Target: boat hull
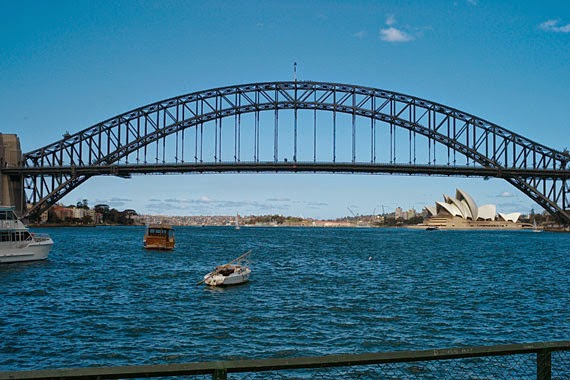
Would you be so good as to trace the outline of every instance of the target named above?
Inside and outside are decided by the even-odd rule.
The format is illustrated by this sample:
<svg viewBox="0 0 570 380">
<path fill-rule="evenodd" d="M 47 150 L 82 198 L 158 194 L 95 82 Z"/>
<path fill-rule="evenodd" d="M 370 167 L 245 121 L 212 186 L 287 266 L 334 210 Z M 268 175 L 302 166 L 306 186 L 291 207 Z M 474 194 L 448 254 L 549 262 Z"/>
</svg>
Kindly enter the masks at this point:
<svg viewBox="0 0 570 380">
<path fill-rule="evenodd" d="M 251 270 L 248 268 L 237 273 L 233 273 L 227 276 L 219 274 L 210 273 L 204 276 L 204 281 L 207 285 L 212 286 L 226 286 L 237 285 L 245 283 L 249 281 Z"/>
<path fill-rule="evenodd" d="M 250 273 L 251 272 L 247 272 L 247 273 L 231 275 L 225 278 L 223 283 L 222 285 L 224 286 L 241 284 L 249 281 Z"/>
<path fill-rule="evenodd" d="M 168 251 L 176 249 L 174 243 L 170 244 L 166 243 L 164 244 L 145 244 L 144 247 L 145 249 L 149 250 Z"/>
<path fill-rule="evenodd" d="M 50 239 L 42 242 L 31 242 L 28 246 L 19 248 L 4 248 L 0 249 L 0 263 L 11 263 L 43 260 L 47 259 L 49 253 L 54 242 Z"/>
</svg>

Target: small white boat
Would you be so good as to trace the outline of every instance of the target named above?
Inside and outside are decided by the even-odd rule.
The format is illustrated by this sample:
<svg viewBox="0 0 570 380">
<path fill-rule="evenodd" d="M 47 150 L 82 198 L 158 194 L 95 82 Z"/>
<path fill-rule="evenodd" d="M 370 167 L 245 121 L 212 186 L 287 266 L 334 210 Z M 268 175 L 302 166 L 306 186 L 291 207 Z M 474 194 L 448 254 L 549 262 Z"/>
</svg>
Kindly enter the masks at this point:
<svg viewBox="0 0 570 380">
<path fill-rule="evenodd" d="M 46 234 L 38 234 L 30 233 L 28 229 L 16 215 L 13 207 L 0 206 L 0 263 L 8 263 L 43 260 L 46 260 L 54 241 Z"/>
<path fill-rule="evenodd" d="M 239 214 L 236 214 L 235 225 L 235 229 L 238 230 L 240 229 L 239 218 Z"/>
<path fill-rule="evenodd" d="M 212 271 L 205 275 L 203 279 L 198 284 L 204 283 L 210 286 L 225 286 L 241 284 L 247 282 L 249 279 L 251 272 L 249 265 L 248 257 L 252 251 L 250 250 L 244 254 L 226 264 L 218 266 Z"/>
<path fill-rule="evenodd" d="M 533 220 L 533 227 L 532 232 L 539 233 L 543 231 L 542 229 L 539 229 L 537 225 L 535 220 Z"/>
</svg>

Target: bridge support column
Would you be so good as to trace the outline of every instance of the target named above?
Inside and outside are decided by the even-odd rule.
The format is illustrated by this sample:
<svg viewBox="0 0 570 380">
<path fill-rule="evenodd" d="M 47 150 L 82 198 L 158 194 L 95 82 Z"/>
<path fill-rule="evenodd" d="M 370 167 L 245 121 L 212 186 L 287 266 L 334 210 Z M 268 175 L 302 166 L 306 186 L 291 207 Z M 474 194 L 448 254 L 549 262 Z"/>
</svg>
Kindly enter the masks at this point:
<svg viewBox="0 0 570 380">
<path fill-rule="evenodd" d="M 21 177 L 12 177 L 2 173 L 3 169 L 11 167 L 17 167 L 21 166 L 22 156 L 19 138 L 14 134 L 4 134 L 0 133 L 0 204 L 6 206 L 15 206 L 17 215 L 22 215 L 25 208 L 24 194 L 23 189 L 23 181 Z"/>
</svg>

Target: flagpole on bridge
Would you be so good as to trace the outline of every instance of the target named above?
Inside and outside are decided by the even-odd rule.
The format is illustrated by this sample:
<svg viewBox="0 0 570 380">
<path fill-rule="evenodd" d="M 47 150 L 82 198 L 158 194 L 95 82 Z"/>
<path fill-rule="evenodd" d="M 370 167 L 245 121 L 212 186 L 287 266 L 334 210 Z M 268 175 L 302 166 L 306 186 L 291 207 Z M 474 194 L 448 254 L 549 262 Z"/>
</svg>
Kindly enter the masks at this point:
<svg viewBox="0 0 570 380">
<path fill-rule="evenodd" d="M 296 83 L 297 79 L 297 64 L 298 63 L 294 62 L 294 80 Z"/>
</svg>

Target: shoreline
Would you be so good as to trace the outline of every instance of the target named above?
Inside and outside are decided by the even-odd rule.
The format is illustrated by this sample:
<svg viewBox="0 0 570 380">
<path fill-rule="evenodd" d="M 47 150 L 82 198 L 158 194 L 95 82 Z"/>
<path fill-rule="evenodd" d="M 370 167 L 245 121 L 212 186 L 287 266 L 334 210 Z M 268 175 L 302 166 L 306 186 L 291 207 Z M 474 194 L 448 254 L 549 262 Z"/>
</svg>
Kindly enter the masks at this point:
<svg viewBox="0 0 570 380">
<path fill-rule="evenodd" d="M 342 224 L 331 224 L 326 223 L 322 224 L 309 225 L 305 224 L 267 224 L 241 225 L 240 228 L 333 228 L 360 228 L 383 229 L 391 228 L 396 229 L 403 229 L 425 231 L 428 226 L 424 225 L 402 225 L 394 226 L 380 225 L 376 226 L 372 225 Z M 33 228 L 74 228 L 117 227 L 145 227 L 145 225 L 138 224 L 130 225 L 108 224 L 92 224 L 86 225 L 64 224 L 29 224 L 28 227 Z M 438 231 L 517 231 L 532 232 L 532 228 L 520 227 L 475 227 L 453 228 L 445 228 L 439 227 Z M 173 227 L 192 227 L 196 228 L 213 227 L 236 228 L 232 225 L 208 224 L 202 225 L 173 225 Z M 552 228 L 542 228 L 541 231 L 547 232 L 570 233 L 570 227 L 564 227 Z"/>
</svg>

